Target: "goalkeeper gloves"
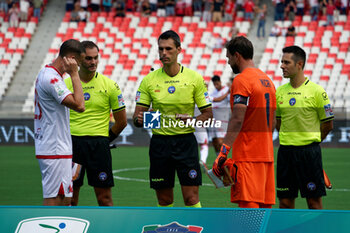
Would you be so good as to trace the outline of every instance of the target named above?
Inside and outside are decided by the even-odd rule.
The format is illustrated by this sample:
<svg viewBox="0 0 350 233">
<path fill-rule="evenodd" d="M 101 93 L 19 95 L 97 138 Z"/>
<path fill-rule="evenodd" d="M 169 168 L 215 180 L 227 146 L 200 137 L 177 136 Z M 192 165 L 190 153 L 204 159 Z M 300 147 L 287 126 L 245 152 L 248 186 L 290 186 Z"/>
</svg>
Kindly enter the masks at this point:
<svg viewBox="0 0 350 233">
<path fill-rule="evenodd" d="M 223 166 L 227 158 L 227 156 L 231 148 L 231 147 L 225 144 L 223 144 L 221 148 L 220 152 L 218 156 L 214 162 L 212 169 L 213 173 L 218 177 L 219 177 L 223 176 L 224 172 L 223 170 Z"/>
<path fill-rule="evenodd" d="M 113 132 L 111 128 L 109 130 L 109 141 L 110 143 L 115 140 L 118 136 L 119 135 L 117 135 Z"/>
</svg>

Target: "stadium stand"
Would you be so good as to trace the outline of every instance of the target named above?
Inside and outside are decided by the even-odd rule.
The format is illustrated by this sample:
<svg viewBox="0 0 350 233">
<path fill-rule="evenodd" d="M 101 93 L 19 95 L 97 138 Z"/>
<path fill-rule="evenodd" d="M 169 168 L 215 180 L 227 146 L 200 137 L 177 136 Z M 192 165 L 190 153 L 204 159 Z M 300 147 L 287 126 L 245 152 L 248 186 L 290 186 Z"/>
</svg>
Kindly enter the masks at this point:
<svg viewBox="0 0 350 233">
<path fill-rule="evenodd" d="M 21 61 L 30 41 L 31 37 L 35 31 L 37 23 L 36 18 L 32 18 L 30 22 L 20 22 L 18 28 L 10 27 L 8 22 L 2 22 L 0 29 L 0 100 L 1 100 L 13 77 Z M 4 17 L 0 17 L 0 19 L 4 19 Z"/>
<path fill-rule="evenodd" d="M 334 27 L 330 26 L 325 26 L 326 20 L 324 17 L 317 21 L 311 21 L 311 16 L 307 15 L 301 17 L 297 17 L 293 22 L 289 21 L 275 21 L 281 28 L 285 29 L 291 24 L 293 24 L 297 33 L 295 37 L 286 37 L 282 36 L 278 37 L 270 36 L 266 45 L 266 47 L 259 65 L 259 68 L 268 74 L 274 81 L 276 87 L 288 81 L 282 78 L 282 72 L 280 68 L 280 59 L 282 55 L 282 48 L 286 46 L 295 44 L 304 48 L 307 54 L 307 62 L 305 68 L 305 74 L 313 81 L 324 87 L 333 102 L 334 108 L 339 109 L 345 108 L 350 109 L 350 46 L 350 15 L 339 15 Z"/>
<path fill-rule="evenodd" d="M 162 65 L 158 59 L 157 46 L 157 37 L 164 30 L 173 29 L 179 32 L 183 42 L 183 50 L 179 60 L 183 65 L 196 70 L 203 75 L 204 79 L 209 82 L 211 77 L 215 74 L 221 75 L 224 83 L 228 83 L 233 74 L 227 63 L 224 49 L 218 47 L 217 38 L 230 39 L 233 29 L 238 29 L 238 35 L 249 35 L 254 38 L 251 22 L 243 20 L 243 15 L 237 14 L 233 22 L 202 22 L 199 17 L 186 16 L 182 17 L 158 17 L 154 15 L 147 17 L 141 17 L 140 13 L 128 13 L 126 18 L 115 17 L 113 12 L 91 12 L 87 22 L 70 22 L 70 12 L 66 12 L 55 35 L 44 59 L 39 61 L 41 67 L 51 62 L 57 55 L 60 44 L 67 39 L 91 40 L 96 41 L 101 50 L 101 57 L 98 70 L 117 82 L 122 89 L 129 114 L 134 110 L 134 98 L 136 90 L 143 77 L 153 69 L 158 69 Z M 292 23 L 296 29 L 296 37 L 268 37 L 263 55 L 257 55 L 259 68 L 266 72 L 273 80 L 277 87 L 286 82 L 282 77 L 280 62 L 283 47 L 294 44 L 302 46 L 306 51 L 308 55 L 305 73 L 312 80 L 322 85 L 327 91 L 336 108 L 350 108 L 350 54 L 349 50 L 350 40 L 350 16 L 339 15 L 334 27 L 326 26 L 326 17 L 321 17 L 316 21 L 312 21 L 311 15 L 296 16 L 294 21 L 275 21 L 284 30 Z M 0 16 L 0 102 L 3 97 L 14 75 L 17 71 L 22 58 L 37 27 L 37 23 L 31 16 L 29 22 L 22 22 L 17 29 L 9 28 L 5 18 Z M 34 78 L 29 80 L 29 88 L 21 90 L 22 100 L 20 111 L 27 116 L 33 113 L 34 89 Z M 213 85 L 209 85 L 209 92 L 213 89 Z"/>
<path fill-rule="evenodd" d="M 217 23 L 200 21 L 200 17 L 158 17 L 154 16 L 146 17 L 141 17 L 138 13 L 130 14 L 124 18 L 113 18 L 113 13 L 98 12 L 92 12 L 88 22 L 69 22 L 71 13 L 67 12 L 60 26 L 47 54 L 42 65 L 50 63 L 57 55 L 60 44 L 67 39 L 74 38 L 81 40 L 91 40 L 96 41 L 100 49 L 100 61 L 97 72 L 101 72 L 117 82 L 122 89 L 127 108 L 127 112 L 131 114 L 135 108 L 134 97 L 137 89 L 143 77 L 148 74 L 151 70 L 159 68 L 162 65 L 158 59 L 157 44 L 157 39 L 161 32 L 170 29 L 178 31 L 183 41 L 182 46 L 183 50 L 179 59 L 183 65 L 196 70 L 201 73 L 206 81 L 210 81 L 210 78 L 215 74 L 222 75 L 223 82 L 228 82 L 232 74 L 230 67 L 226 65 L 226 53 L 222 47 L 216 47 L 217 43 L 216 38 L 231 38 L 232 27 L 239 28 L 238 34 L 246 35 L 249 32 L 250 22 L 239 19 L 234 22 L 221 22 Z M 23 106 L 23 112 L 33 112 L 34 83 Z"/>
</svg>

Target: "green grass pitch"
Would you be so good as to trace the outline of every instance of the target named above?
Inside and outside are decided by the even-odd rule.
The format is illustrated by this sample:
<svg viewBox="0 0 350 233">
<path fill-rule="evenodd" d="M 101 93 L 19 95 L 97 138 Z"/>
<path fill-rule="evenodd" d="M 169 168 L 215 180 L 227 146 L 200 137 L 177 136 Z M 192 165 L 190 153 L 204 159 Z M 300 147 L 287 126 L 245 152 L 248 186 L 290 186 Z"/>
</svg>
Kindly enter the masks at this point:
<svg viewBox="0 0 350 233">
<path fill-rule="evenodd" d="M 28 146 L 0 146 L 0 205 L 42 205 L 41 177 L 38 163 L 34 155 L 34 147 Z M 157 205 L 155 194 L 153 190 L 149 188 L 148 177 L 148 170 L 149 164 L 147 147 L 120 147 L 112 151 L 113 157 L 113 165 L 115 180 L 115 186 L 112 191 L 115 206 L 150 206 L 152 207 Z M 346 148 L 323 148 L 323 161 L 324 167 L 332 182 L 333 186 L 333 191 L 327 191 L 327 196 L 323 198 L 324 209 L 337 210 L 350 210 L 350 182 L 349 178 L 350 158 L 350 149 Z M 216 189 L 211 183 L 207 176 L 203 175 L 203 186 L 200 187 L 200 199 L 203 207 L 237 207 L 237 205 L 230 203 L 230 189 Z M 95 196 L 92 187 L 88 186 L 86 181 L 80 192 L 80 200 L 79 205 L 86 206 L 96 206 L 97 204 Z M 174 189 L 175 195 L 175 206 L 180 208 L 184 206 L 178 182 L 177 182 Z M 307 208 L 305 199 L 299 197 L 296 202 L 296 208 L 303 209 Z M 210 168 L 215 156 L 213 148 L 211 146 L 208 162 Z M 274 206 L 274 208 L 278 208 L 278 200 Z"/>
</svg>

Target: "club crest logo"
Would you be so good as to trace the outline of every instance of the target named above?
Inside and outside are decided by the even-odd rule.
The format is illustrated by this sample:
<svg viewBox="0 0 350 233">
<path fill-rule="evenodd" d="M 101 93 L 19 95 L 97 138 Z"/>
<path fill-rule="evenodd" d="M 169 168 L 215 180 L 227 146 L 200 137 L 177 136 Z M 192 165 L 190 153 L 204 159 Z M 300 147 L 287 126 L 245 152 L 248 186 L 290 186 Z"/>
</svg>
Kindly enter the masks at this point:
<svg viewBox="0 0 350 233">
<path fill-rule="evenodd" d="M 29 233 L 31 232 L 40 233 L 54 232 L 59 233 L 86 233 L 88 230 L 90 224 L 89 221 L 82 219 L 69 217 L 53 216 L 48 217 L 43 217 L 26 219 L 21 221 L 18 225 L 14 233 Z"/>
<path fill-rule="evenodd" d="M 154 225 L 144 226 L 142 232 L 143 233 L 161 233 L 172 232 L 191 233 L 198 233 L 202 232 L 203 228 L 204 227 L 194 226 L 183 226 L 176 222 L 173 222 L 167 225 Z"/>
</svg>

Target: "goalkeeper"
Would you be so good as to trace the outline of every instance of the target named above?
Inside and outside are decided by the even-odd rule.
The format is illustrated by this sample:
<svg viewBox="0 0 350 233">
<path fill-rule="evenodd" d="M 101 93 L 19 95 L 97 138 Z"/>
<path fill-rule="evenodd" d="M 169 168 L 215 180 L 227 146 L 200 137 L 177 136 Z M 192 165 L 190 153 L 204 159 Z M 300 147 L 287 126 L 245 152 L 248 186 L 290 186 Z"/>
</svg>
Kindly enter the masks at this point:
<svg viewBox="0 0 350 233">
<path fill-rule="evenodd" d="M 96 71 L 99 59 L 99 49 L 97 45 L 91 41 L 83 41 L 82 44 L 86 51 L 80 65 L 79 75 L 83 88 L 86 111 L 82 114 L 78 113 L 74 111 L 70 111 L 70 127 L 72 136 L 73 148 L 73 162 L 77 163 L 82 165 L 80 177 L 73 182 L 73 194 L 72 205 L 77 205 L 79 196 L 80 188 L 83 184 L 84 175 L 86 170 L 89 185 L 94 187 L 95 193 L 99 206 L 112 206 L 113 204 L 111 189 L 114 185 L 112 170 L 112 166 L 111 155 L 109 145 L 120 133 L 127 125 L 125 106 L 122 94 L 118 85 L 112 80 L 101 74 Z M 115 123 L 109 131 L 110 111 L 112 110 Z M 65 80 L 68 89 L 72 89 L 71 78 Z"/>
<path fill-rule="evenodd" d="M 232 111 L 232 115 L 229 121 L 227 132 L 222 145 L 221 150 L 213 166 L 213 171 L 215 175 L 219 177 L 224 174 L 223 168 L 228 162 L 227 157 L 232 146 L 232 158 L 238 169 L 232 169 L 232 160 L 231 163 L 231 176 L 234 176 L 235 184 L 231 188 L 231 202 L 237 203 L 240 208 L 270 208 L 275 204 L 274 161 L 272 133 L 275 125 L 275 116 L 276 103 L 275 88 L 272 82 L 267 75 L 260 70 L 254 67 L 253 58 L 253 44 L 246 38 L 241 36 L 233 39 L 226 45 L 228 62 L 234 73 L 238 74 L 233 81 L 230 96 L 230 102 Z"/>
</svg>

